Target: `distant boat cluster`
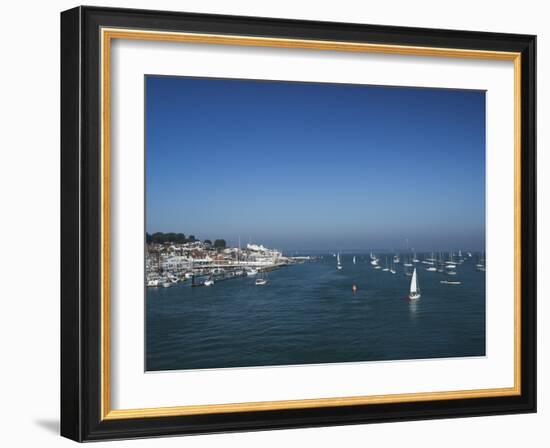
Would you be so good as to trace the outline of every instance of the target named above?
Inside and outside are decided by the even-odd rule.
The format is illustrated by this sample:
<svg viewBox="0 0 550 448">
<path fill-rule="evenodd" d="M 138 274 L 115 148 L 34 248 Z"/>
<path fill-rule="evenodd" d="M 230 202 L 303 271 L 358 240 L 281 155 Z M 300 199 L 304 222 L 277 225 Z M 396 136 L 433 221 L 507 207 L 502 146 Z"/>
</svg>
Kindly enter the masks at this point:
<svg viewBox="0 0 550 448">
<path fill-rule="evenodd" d="M 441 252 L 436 253 L 432 251 L 431 256 L 424 254 L 421 261 L 414 251 L 403 257 L 401 254 L 385 255 L 383 265 L 380 257 L 371 252 L 367 260 L 373 269 L 392 274 L 397 274 L 398 266 L 402 265 L 404 275 L 411 277 L 410 288 L 408 296 L 410 300 L 416 300 L 421 297 L 421 293 L 418 278 L 417 269 L 424 265 L 427 272 L 439 273 L 448 277 L 440 281 L 441 284 L 452 285 L 461 285 L 462 281 L 454 279 L 461 265 L 473 258 L 472 252 L 466 252 L 463 254 L 460 249 L 458 253 L 452 252 L 445 253 Z M 481 253 L 474 268 L 478 271 L 485 272 L 486 268 L 485 263 L 485 257 Z M 337 260 L 337 269 L 342 271 L 343 267 L 340 252 L 332 254 Z M 357 264 L 357 256 L 353 255 L 352 264 Z"/>
<path fill-rule="evenodd" d="M 170 287 L 178 283 L 190 281 L 191 286 L 199 286 L 210 287 L 221 281 L 243 277 L 254 277 L 254 285 L 261 286 L 268 284 L 268 272 L 287 265 L 316 260 L 320 257 L 308 256 L 285 256 L 281 250 L 271 249 L 261 245 L 248 243 L 245 248 L 237 247 L 217 247 L 209 243 L 195 240 L 181 243 L 166 242 L 158 243 L 150 243 L 146 245 L 146 271 L 145 286 L 150 287 Z M 471 252 L 435 252 L 418 255 L 413 252 L 378 255 L 373 252 L 367 255 L 353 255 L 350 261 L 354 264 L 367 263 L 372 269 L 394 275 L 400 272 L 404 275 L 411 278 L 408 296 L 410 300 L 418 300 L 421 296 L 419 280 L 421 270 L 432 273 L 439 273 L 446 277 L 439 282 L 446 285 L 462 285 L 457 274 L 465 262 L 471 264 L 474 258 Z M 331 254 L 336 258 L 336 269 L 341 272 L 345 267 L 341 252 Z M 485 256 L 480 254 L 474 269 L 485 272 Z M 352 287 L 354 294 L 357 290 L 355 283 Z"/>
</svg>

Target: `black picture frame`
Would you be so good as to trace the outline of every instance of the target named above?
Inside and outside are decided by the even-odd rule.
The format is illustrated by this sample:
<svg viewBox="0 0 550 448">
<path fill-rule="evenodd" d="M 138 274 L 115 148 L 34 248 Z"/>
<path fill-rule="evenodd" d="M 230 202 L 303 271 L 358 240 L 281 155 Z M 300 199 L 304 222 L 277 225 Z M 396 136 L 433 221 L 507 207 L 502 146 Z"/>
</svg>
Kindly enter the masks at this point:
<svg viewBox="0 0 550 448">
<path fill-rule="evenodd" d="M 305 427 L 536 412 L 536 61 L 536 36 L 526 35 L 291 20 L 93 7 L 78 7 L 61 13 L 61 435 L 79 441 Z M 100 100 L 101 96 L 100 69 L 100 31 L 102 27 L 240 35 L 276 38 L 304 39 L 495 51 L 518 52 L 521 56 L 521 267 L 521 395 L 511 396 L 261 411 L 106 420 L 101 418 L 101 269 Z"/>
</svg>

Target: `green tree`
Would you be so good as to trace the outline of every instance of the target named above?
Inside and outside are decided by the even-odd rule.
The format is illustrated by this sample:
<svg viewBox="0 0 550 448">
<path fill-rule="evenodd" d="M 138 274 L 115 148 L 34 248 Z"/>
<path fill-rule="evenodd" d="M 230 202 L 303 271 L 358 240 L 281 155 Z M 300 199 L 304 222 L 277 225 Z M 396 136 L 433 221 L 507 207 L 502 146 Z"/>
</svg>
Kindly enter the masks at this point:
<svg viewBox="0 0 550 448">
<path fill-rule="evenodd" d="M 152 242 L 159 244 L 165 243 L 164 242 L 164 234 L 161 232 L 157 232 L 152 235 Z"/>
<path fill-rule="evenodd" d="M 170 233 L 164 234 L 164 242 L 167 243 L 174 242 L 176 238 L 176 234 L 172 232 Z"/>
<path fill-rule="evenodd" d="M 157 232 L 151 235 L 147 233 L 146 236 L 146 240 L 149 244 L 150 242 L 158 244 L 171 243 L 181 244 L 187 241 L 185 234 L 181 233 L 177 233 L 171 232 L 169 233 Z"/>
<path fill-rule="evenodd" d="M 225 249 L 226 247 L 226 241 L 223 239 L 216 239 L 214 242 L 214 247 L 218 249 Z"/>
</svg>

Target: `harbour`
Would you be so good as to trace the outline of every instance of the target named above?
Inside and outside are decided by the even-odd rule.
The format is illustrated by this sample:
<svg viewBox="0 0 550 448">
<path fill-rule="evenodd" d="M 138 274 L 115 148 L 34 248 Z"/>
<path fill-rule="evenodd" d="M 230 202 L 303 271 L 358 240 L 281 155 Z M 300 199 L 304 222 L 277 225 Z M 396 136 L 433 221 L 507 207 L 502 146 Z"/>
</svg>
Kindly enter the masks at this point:
<svg viewBox="0 0 550 448">
<path fill-rule="evenodd" d="M 486 90 L 438 89 L 354 84 L 154 76 L 147 76 L 145 259 L 146 367 L 147 371 L 234 368 L 360 362 L 377 362 L 485 356 L 486 330 L 485 274 L 486 222 Z M 200 107 L 208 107 L 208 114 L 196 113 Z"/>
<path fill-rule="evenodd" d="M 248 243 L 244 249 L 237 247 L 231 248 L 225 247 L 225 241 L 220 239 L 218 248 L 210 242 L 193 240 L 177 243 L 154 244 L 150 243 L 146 245 L 146 278 L 145 282 L 147 287 L 170 287 L 176 284 L 190 280 L 191 286 L 211 286 L 218 282 L 248 276 L 258 276 L 263 279 L 265 273 L 293 264 L 314 260 L 312 256 L 284 256 L 282 251 L 267 248 L 262 245 Z M 259 285 L 266 284 L 260 281 Z"/>
<path fill-rule="evenodd" d="M 431 253 L 409 254 L 404 254 L 342 253 L 334 252 L 321 255 L 301 254 L 304 258 L 260 268 L 256 274 L 231 277 L 231 281 L 216 281 L 209 287 L 195 288 L 189 280 L 176 283 L 169 287 L 146 287 L 147 298 L 146 349 L 147 370 L 197 369 L 308 364 L 312 363 L 359 362 L 477 356 L 485 356 L 485 277 L 483 254 L 452 254 L 454 268 L 442 268 L 452 253 L 446 253 L 442 264 L 430 261 Z M 411 270 L 416 269 L 419 298 L 411 299 Z M 385 271 L 385 258 L 397 257 L 401 259 Z M 258 287 L 256 280 L 260 274 L 267 282 Z M 373 264 L 374 258 L 383 261 Z"/>
</svg>

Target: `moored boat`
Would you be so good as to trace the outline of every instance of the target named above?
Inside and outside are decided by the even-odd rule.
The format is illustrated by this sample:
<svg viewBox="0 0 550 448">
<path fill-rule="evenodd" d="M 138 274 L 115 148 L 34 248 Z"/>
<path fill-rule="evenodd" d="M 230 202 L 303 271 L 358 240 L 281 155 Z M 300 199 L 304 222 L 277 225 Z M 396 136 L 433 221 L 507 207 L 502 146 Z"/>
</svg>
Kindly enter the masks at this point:
<svg viewBox="0 0 550 448">
<path fill-rule="evenodd" d="M 461 281 L 442 280 L 440 282 L 441 284 L 456 285 L 460 285 L 461 283 Z"/>
<path fill-rule="evenodd" d="M 373 267 L 374 265 L 375 269 L 377 269 L 379 268 L 378 263 L 379 263 L 379 259 L 376 256 L 376 255 L 371 252 L 370 254 L 371 262 L 370 262 Z"/>
<path fill-rule="evenodd" d="M 267 284 L 267 277 L 266 279 L 265 274 L 262 273 L 260 277 L 256 278 L 255 283 L 256 286 L 262 286 Z"/>
</svg>

